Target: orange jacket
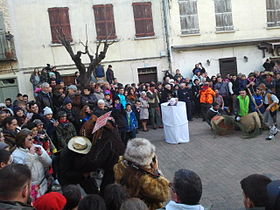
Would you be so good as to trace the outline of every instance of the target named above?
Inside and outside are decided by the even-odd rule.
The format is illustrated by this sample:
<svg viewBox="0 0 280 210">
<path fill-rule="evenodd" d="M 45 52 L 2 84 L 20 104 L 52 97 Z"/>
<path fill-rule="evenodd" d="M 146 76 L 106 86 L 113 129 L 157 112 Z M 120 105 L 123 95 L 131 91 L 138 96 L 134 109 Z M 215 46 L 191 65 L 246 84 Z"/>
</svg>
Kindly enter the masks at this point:
<svg viewBox="0 0 280 210">
<path fill-rule="evenodd" d="M 211 104 L 213 103 L 213 97 L 215 96 L 215 92 L 216 91 L 212 90 L 212 88 L 208 87 L 208 88 L 204 90 L 205 89 L 200 90 L 200 103 L 204 103 Z"/>
</svg>

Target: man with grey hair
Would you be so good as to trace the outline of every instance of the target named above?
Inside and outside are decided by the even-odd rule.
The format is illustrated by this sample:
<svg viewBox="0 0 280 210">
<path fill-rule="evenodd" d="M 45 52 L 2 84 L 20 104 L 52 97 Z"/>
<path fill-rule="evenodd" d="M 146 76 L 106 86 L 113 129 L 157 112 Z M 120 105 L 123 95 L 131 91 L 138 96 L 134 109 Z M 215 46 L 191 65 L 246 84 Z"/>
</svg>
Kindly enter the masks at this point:
<svg viewBox="0 0 280 210">
<path fill-rule="evenodd" d="M 93 114 L 97 116 L 98 117 L 99 117 L 106 113 L 108 110 L 105 109 L 105 101 L 103 99 L 99 99 L 97 103 L 97 106 L 94 110 Z"/>
<path fill-rule="evenodd" d="M 46 82 L 44 82 L 43 84 L 42 82 L 41 88 L 42 88 L 41 92 L 39 92 L 36 98 L 36 101 L 38 105 L 41 112 L 42 112 L 45 107 L 50 107 L 51 109 L 55 108 L 53 106 L 53 97 L 51 91 L 50 85 Z"/>
</svg>

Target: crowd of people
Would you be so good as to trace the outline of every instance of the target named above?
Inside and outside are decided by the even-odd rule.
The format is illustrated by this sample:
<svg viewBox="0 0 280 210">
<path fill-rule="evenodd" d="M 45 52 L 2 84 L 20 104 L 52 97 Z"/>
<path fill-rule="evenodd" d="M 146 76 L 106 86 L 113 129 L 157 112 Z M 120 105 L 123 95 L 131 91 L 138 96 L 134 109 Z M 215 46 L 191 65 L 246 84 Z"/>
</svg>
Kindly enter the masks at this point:
<svg viewBox="0 0 280 210">
<path fill-rule="evenodd" d="M 236 121 L 252 112 L 263 114 L 264 121 L 271 130 L 267 140 L 271 140 L 277 133 L 276 121 L 280 92 L 280 68 L 268 59 L 264 65 L 265 71 L 250 73 L 247 78 L 244 74 L 222 76 L 219 74 L 210 78 L 201 63 L 195 65 L 192 78 L 184 77 L 177 68 L 175 75 L 166 72 L 162 82 L 155 82 L 123 85 L 116 80 L 111 64 L 106 72 L 99 66 L 96 71 L 96 75 L 87 87 L 81 82 L 79 72 L 74 73 L 76 77 L 72 84 L 66 85 L 57 69 L 48 65 L 42 71 L 35 69 L 30 78 L 34 91 L 34 100 L 29 100 L 28 95 L 19 94 L 13 102 L 9 97 L 0 106 L 0 209 L 47 209 L 51 205 L 57 209 L 144 210 L 161 209 L 170 196 L 171 200 L 164 208 L 168 210 L 183 209 L 205 209 L 199 204 L 202 193 L 202 186 L 200 178 L 195 172 L 184 169 L 177 171 L 172 182 L 166 179 L 159 169 L 155 148 L 147 139 L 136 138 L 138 132 L 163 128 L 160 107 L 161 103 L 168 102 L 173 98 L 186 103 L 187 115 L 189 121 L 200 117 L 211 125 L 210 120 L 217 115 L 233 115 Z M 241 181 L 241 186 L 244 192 L 244 204 L 246 208 L 263 207 L 269 210 L 280 208 L 280 200 L 279 181 L 273 181 L 260 175 L 253 175 Z M 111 116 L 105 127 L 92 135 L 93 128 L 97 118 L 111 111 Z M 83 196 L 80 192 L 81 188 L 87 195 Z M 98 184 L 97 179 L 101 179 L 101 185 Z M 254 184 L 264 182 L 261 186 Z"/>
</svg>

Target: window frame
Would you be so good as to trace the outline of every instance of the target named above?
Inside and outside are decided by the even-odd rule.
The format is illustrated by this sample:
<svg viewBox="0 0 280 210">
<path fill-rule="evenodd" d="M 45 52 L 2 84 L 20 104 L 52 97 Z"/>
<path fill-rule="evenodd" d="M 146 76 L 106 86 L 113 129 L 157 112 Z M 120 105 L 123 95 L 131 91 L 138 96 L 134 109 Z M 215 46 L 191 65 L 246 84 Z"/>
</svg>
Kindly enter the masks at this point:
<svg viewBox="0 0 280 210">
<path fill-rule="evenodd" d="M 138 38 L 152 37 L 155 36 L 154 25 L 153 20 L 152 3 L 153 2 L 133 2 L 132 5 L 133 9 L 133 13 L 135 26 L 135 37 Z M 136 15 L 135 11 L 137 10 L 137 6 L 148 6 L 149 8 L 150 13 L 150 17 L 136 17 Z M 150 25 L 152 29 L 152 30 L 148 32 L 149 31 L 143 32 L 137 32 L 137 22 L 142 22 L 145 21 L 150 21 Z M 148 26 L 148 24 L 144 25 L 147 26 Z"/>
<path fill-rule="evenodd" d="M 266 0 L 266 6 L 267 22 L 267 27 L 270 28 L 276 27 L 280 27 L 280 1 L 279 4 L 279 8 L 277 8 L 277 0 Z M 269 12 L 275 13 L 273 15 L 275 19 L 273 22 L 269 22 Z M 267 7 L 269 7 L 269 1 L 273 1 L 273 4 L 274 8 L 272 9 Z M 277 18 L 277 13 L 279 14 L 279 18 Z"/>
<path fill-rule="evenodd" d="M 96 33 L 96 39 L 99 40 L 113 40 L 117 38 L 116 31 L 114 16 L 114 9 L 113 4 L 98 4 L 92 6 L 94 14 L 95 23 Z M 103 13 L 105 8 L 105 14 L 107 8 L 111 9 L 111 15 L 112 13 L 111 19 L 107 19 L 99 20 L 97 17 L 97 8 L 103 8 L 103 12 L 102 10 Z M 106 35 L 99 34 L 99 28 L 103 23 L 105 26 L 105 30 Z M 108 35 L 108 23 L 111 24 L 112 24 L 113 33 Z M 105 15 L 104 17 L 106 18 Z"/>
<path fill-rule="evenodd" d="M 60 26 L 62 30 L 63 34 L 64 33 L 63 29 L 64 29 L 67 27 L 68 34 L 64 34 L 71 43 L 73 41 L 71 27 L 70 19 L 69 14 L 69 8 L 67 7 L 51 7 L 53 8 L 48 8 L 49 21 L 50 25 L 51 35 L 52 40 L 51 43 L 54 44 L 61 44 L 61 43 L 57 37 L 56 31 L 53 30 L 57 30 L 56 27 Z M 66 16 L 67 23 L 61 23 L 61 16 L 64 12 Z M 58 17 L 51 17 L 51 15 L 56 15 L 58 14 Z M 56 23 L 53 23 L 52 20 L 57 20 Z M 56 12 L 57 14 L 55 14 Z"/>
<path fill-rule="evenodd" d="M 233 15 L 232 8 L 232 4 L 231 0 L 218 0 L 214 0 L 215 17 L 216 23 L 216 32 L 223 32 L 234 31 Z M 218 20 L 217 16 L 220 16 L 218 15 L 222 16 L 226 15 L 230 15 L 230 22 L 233 24 L 229 25 L 225 25 L 225 24 L 222 26 L 218 26 Z M 225 5 L 226 4 L 225 1 L 229 1 L 230 9 L 230 11 L 226 11 L 218 12 L 217 4 L 219 1 L 221 2 L 223 1 Z M 225 23 L 225 19 L 223 19 L 223 23 Z"/>
<path fill-rule="evenodd" d="M 181 35 L 185 35 L 198 34 L 200 33 L 199 20 L 198 15 L 197 0 L 178 0 L 179 10 L 180 19 Z M 196 14 L 182 14 L 180 8 L 180 4 L 188 4 L 190 2 L 195 2 L 195 6 Z M 197 23 L 196 28 L 187 28 L 183 29 L 183 23 L 182 19 L 188 19 L 188 17 L 192 17 L 194 18 L 194 22 Z"/>
</svg>

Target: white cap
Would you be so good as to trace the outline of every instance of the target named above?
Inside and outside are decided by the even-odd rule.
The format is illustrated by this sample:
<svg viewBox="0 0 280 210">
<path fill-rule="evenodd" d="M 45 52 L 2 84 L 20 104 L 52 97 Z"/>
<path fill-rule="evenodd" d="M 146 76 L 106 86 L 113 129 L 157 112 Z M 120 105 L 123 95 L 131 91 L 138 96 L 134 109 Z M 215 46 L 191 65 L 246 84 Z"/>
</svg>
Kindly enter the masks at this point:
<svg viewBox="0 0 280 210">
<path fill-rule="evenodd" d="M 51 108 L 50 107 L 46 107 L 42 110 L 44 110 L 44 116 L 49 114 L 53 114 L 53 112 Z"/>
</svg>

